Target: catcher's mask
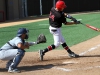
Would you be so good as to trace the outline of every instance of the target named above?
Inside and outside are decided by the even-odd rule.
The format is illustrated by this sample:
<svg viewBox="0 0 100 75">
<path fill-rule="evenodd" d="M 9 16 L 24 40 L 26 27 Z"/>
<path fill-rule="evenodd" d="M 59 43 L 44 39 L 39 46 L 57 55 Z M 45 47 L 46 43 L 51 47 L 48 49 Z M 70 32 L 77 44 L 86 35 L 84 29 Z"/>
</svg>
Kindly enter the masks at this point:
<svg viewBox="0 0 100 75">
<path fill-rule="evenodd" d="M 18 33 L 17 31 L 17 35 L 18 37 L 22 35 L 22 34 L 26 34 L 25 39 L 28 39 L 29 35 L 28 32 L 29 34 L 29 30 L 28 30 L 25 28 L 19 28 Z"/>
<path fill-rule="evenodd" d="M 56 7 L 59 11 L 63 11 L 61 10 L 67 7 L 64 1 L 63 1 L 60 0 L 56 2 Z"/>
</svg>

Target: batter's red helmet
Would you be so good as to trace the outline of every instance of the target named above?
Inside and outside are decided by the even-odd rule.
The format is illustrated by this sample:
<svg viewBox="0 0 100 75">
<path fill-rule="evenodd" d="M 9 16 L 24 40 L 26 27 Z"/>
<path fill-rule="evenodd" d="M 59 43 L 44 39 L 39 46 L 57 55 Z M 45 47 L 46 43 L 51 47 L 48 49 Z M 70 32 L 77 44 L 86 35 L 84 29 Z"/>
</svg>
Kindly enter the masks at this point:
<svg viewBox="0 0 100 75">
<path fill-rule="evenodd" d="M 59 0 L 59 1 L 56 2 L 56 8 L 60 11 L 65 8 L 68 6 L 66 6 L 64 1 Z"/>
</svg>

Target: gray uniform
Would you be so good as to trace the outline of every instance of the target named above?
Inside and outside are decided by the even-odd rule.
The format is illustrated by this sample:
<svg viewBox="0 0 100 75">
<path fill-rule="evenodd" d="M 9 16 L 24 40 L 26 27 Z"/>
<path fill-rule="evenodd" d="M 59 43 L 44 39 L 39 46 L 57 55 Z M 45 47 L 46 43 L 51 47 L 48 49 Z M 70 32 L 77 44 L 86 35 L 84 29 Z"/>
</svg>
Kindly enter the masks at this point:
<svg viewBox="0 0 100 75">
<path fill-rule="evenodd" d="M 0 59 L 3 60 L 8 60 L 8 61 L 6 65 L 6 69 L 8 69 L 8 72 L 20 72 L 17 68 L 18 64 L 20 63 L 22 59 L 25 54 L 25 50 L 24 50 L 26 47 L 27 49 L 29 45 L 28 44 L 27 42 L 25 46 L 25 39 L 28 39 L 28 32 L 30 31 L 25 28 L 19 28 L 19 30 L 17 32 L 17 36 L 12 39 L 5 44 L 0 48 Z M 18 44 L 22 45 L 21 46 L 21 47 L 18 48 Z M 30 43 L 30 45 L 33 45 L 33 43 Z M 25 48 L 23 49 L 22 49 L 23 46 Z"/>
<path fill-rule="evenodd" d="M 13 38 L 13 39 L 9 41 L 9 44 L 7 43 L 1 47 L 0 54 L 0 59 L 3 60 L 10 60 L 14 58 L 18 52 L 17 44 L 19 43 L 23 43 L 22 39 L 20 37 L 17 37 Z"/>
</svg>

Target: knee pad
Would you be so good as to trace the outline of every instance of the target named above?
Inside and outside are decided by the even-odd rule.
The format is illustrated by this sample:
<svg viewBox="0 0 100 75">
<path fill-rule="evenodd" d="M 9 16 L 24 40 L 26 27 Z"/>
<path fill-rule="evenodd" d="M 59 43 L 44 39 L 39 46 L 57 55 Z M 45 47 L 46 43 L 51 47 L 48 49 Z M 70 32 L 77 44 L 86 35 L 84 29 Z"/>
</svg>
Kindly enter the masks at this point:
<svg viewBox="0 0 100 75">
<path fill-rule="evenodd" d="M 16 56 L 18 56 L 23 57 L 25 53 L 25 50 L 18 49 L 18 52 Z"/>
</svg>

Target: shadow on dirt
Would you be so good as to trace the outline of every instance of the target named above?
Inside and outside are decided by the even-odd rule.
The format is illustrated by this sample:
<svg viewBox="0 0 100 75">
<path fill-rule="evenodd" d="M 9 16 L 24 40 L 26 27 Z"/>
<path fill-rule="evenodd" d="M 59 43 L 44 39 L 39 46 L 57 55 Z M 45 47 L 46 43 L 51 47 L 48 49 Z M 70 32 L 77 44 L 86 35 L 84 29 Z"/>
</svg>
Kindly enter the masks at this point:
<svg viewBox="0 0 100 75">
<path fill-rule="evenodd" d="M 63 64 L 60 62 L 65 60 L 65 58 L 61 58 L 63 59 L 57 59 L 53 60 L 55 59 L 46 60 L 42 63 L 44 64 L 45 63 L 49 63 L 45 65 L 39 65 L 25 66 L 21 66 L 17 68 L 23 72 L 31 71 L 42 70 L 48 69 L 52 68 L 56 66 L 63 66 L 68 64 Z M 79 57 L 79 58 L 83 58 L 92 57 L 90 58 L 96 57 L 100 57 L 100 55 L 84 55 Z M 4 68 L 0 68 L 0 72 L 7 72 L 7 69 Z M 70 59 L 71 59 L 71 58 L 70 57 Z M 72 57 L 72 59 L 73 59 L 73 58 Z M 58 63 L 58 61 L 59 61 L 59 62 Z"/>
<path fill-rule="evenodd" d="M 69 65 L 67 64 L 63 64 L 60 62 L 66 60 L 64 59 L 66 58 L 62 59 L 56 59 L 54 60 L 55 59 L 51 60 L 46 60 L 42 63 L 48 63 L 49 61 L 49 64 L 45 65 L 39 65 L 27 66 L 23 66 L 19 67 L 20 70 L 24 72 L 27 71 L 32 71 L 41 70 L 48 69 L 52 68 L 56 66 L 60 66 Z M 90 58 L 95 57 L 100 57 L 100 55 L 86 55 L 78 57 L 80 58 L 83 57 L 81 58 L 86 57 L 87 58 L 88 57 L 92 57 Z M 73 60 L 73 58 L 69 58 L 72 60 Z M 58 60 L 60 61 L 58 62 L 57 60 Z M 74 57 L 74 59 L 75 59 L 75 58 Z M 55 62 L 56 62 L 56 63 L 55 64 Z"/>
<path fill-rule="evenodd" d="M 39 65 L 27 66 L 22 66 L 18 68 L 22 71 L 31 71 L 40 70 L 49 69 L 55 66 L 53 64 L 49 64 L 47 65 Z"/>
<path fill-rule="evenodd" d="M 24 66 L 18 67 L 19 70 L 24 71 L 33 71 L 38 70 L 49 69 L 55 66 L 53 64 L 49 64 L 47 65 L 38 65 L 28 66 Z M 0 68 L 0 72 L 7 72 L 7 69 L 3 68 Z"/>
<path fill-rule="evenodd" d="M 4 68 L 0 68 L 0 72 L 7 72 L 8 70 Z"/>
<path fill-rule="evenodd" d="M 100 55 L 85 55 L 83 56 L 79 56 L 82 57 L 100 57 Z"/>
</svg>

